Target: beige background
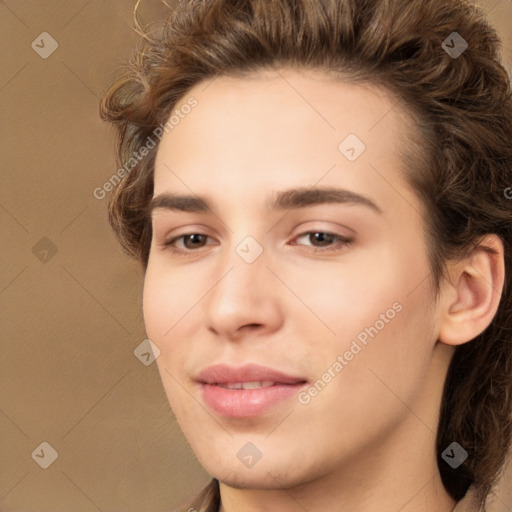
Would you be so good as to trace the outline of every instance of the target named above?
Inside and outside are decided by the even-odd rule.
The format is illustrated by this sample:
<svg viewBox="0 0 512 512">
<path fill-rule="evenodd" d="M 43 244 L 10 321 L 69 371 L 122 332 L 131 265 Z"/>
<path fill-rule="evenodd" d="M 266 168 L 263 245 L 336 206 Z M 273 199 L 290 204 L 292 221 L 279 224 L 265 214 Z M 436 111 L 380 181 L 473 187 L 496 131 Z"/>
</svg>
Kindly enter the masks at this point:
<svg viewBox="0 0 512 512">
<path fill-rule="evenodd" d="M 95 199 L 92 192 L 114 173 L 113 132 L 98 119 L 98 101 L 118 66 L 126 60 L 137 38 L 132 27 L 133 0 L 4 0 L 0 2 L 1 73 L 0 78 L 0 139 L 2 160 L 0 214 L 3 245 L 0 258 L 0 307 L 3 336 L 0 369 L 0 511 L 75 512 L 110 511 L 155 512 L 169 510 L 197 491 L 209 479 L 193 457 L 169 409 L 155 364 L 144 366 L 132 353 L 145 338 L 141 307 L 142 272 L 138 265 L 123 256 L 106 223 L 106 200 Z M 490 0 L 483 3 L 505 40 L 507 69 L 512 69 L 512 1 Z M 42 32 L 47 32 L 59 43 L 56 51 L 44 60 L 30 46 Z M 57 460 L 45 470 L 35 463 L 41 442 L 48 442 L 58 454 Z M 512 487 L 502 486 L 492 510 L 498 512 L 512 511 Z M 166 10 L 158 0 L 146 0 L 141 10 L 143 22 L 157 18 Z"/>
</svg>

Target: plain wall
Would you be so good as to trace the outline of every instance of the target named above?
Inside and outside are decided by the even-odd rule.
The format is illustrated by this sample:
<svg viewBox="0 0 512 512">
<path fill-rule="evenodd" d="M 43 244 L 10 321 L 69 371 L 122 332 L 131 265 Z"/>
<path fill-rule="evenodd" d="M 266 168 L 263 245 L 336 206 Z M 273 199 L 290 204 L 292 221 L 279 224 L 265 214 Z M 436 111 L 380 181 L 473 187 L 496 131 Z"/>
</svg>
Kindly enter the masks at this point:
<svg viewBox="0 0 512 512">
<path fill-rule="evenodd" d="M 132 28 L 133 0 L 6 0 L 0 3 L 1 70 L 0 77 L 0 139 L 2 160 L 0 214 L 3 245 L 0 255 L 0 305 L 2 328 L 2 355 L 0 359 L 0 511 L 70 512 L 115 511 L 152 512 L 169 510 L 198 491 L 209 479 L 191 453 L 167 403 L 155 363 L 145 367 L 134 355 L 134 350 L 146 338 L 141 310 L 142 270 L 138 264 L 126 258 L 115 241 L 106 220 L 107 199 L 94 198 L 93 189 L 100 187 L 116 172 L 112 130 L 98 119 L 99 98 L 115 75 L 115 70 L 127 60 L 138 38 Z M 507 69 L 512 69 L 512 1 L 489 0 L 483 3 L 505 40 Z M 142 20 L 149 22 L 167 12 L 158 0 L 146 0 L 141 8 Z M 45 470 L 34 459 L 45 441 L 58 453 L 58 459 Z M 492 511 L 503 512 L 512 508 L 512 486 L 502 485 Z M 40 52 L 50 50 L 52 42 L 43 32 L 49 33 L 59 46 L 48 58 L 43 58 L 30 46 L 35 40 Z M 46 458 L 51 450 L 43 445 Z"/>
</svg>

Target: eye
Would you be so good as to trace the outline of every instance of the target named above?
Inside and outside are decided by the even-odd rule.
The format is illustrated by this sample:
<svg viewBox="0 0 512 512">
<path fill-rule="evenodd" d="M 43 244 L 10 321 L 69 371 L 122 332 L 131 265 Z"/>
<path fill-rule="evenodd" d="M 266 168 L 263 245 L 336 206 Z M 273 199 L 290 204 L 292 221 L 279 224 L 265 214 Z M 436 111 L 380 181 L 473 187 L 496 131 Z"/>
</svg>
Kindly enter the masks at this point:
<svg viewBox="0 0 512 512">
<path fill-rule="evenodd" d="M 187 255 L 195 250 L 203 248 L 206 244 L 207 239 L 210 238 L 208 235 L 200 233 L 188 233 L 174 238 L 165 243 L 164 246 L 174 252 L 182 254 Z M 183 242 L 177 244 L 178 242 Z"/>
<path fill-rule="evenodd" d="M 333 233 L 317 231 L 311 231 L 300 235 L 294 240 L 299 240 L 305 238 L 312 243 L 308 246 L 313 249 L 314 252 L 324 252 L 333 250 L 337 250 L 343 247 L 348 246 L 352 243 L 352 239 L 339 235 Z M 297 244 L 300 245 L 308 245 L 306 244 Z"/>
<path fill-rule="evenodd" d="M 343 236 L 328 232 L 314 231 L 310 231 L 297 236 L 295 240 L 305 239 L 312 243 L 310 244 L 293 243 L 292 245 L 306 245 L 314 252 L 323 252 L 339 250 L 344 247 L 349 246 L 353 240 Z M 206 243 L 210 236 L 200 233 L 187 233 L 173 238 L 162 245 L 173 252 L 185 256 L 193 256 L 198 250 L 209 245 L 216 245 Z"/>
</svg>

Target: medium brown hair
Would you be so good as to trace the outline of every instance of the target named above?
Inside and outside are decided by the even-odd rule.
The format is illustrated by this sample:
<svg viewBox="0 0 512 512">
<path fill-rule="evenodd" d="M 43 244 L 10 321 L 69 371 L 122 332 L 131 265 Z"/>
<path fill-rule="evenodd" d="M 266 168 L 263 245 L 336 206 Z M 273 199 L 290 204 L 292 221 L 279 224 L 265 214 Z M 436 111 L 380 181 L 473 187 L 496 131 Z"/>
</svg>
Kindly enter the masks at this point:
<svg viewBox="0 0 512 512">
<path fill-rule="evenodd" d="M 127 71 L 107 92 L 101 104 L 101 116 L 117 126 L 119 165 L 123 165 L 169 117 L 176 105 L 197 83 L 221 75 L 238 75 L 271 68 L 290 67 L 338 73 L 341 79 L 364 82 L 381 87 L 398 99 L 414 120 L 421 144 L 412 142 L 405 159 L 408 169 L 406 180 L 422 201 L 433 287 L 438 295 L 441 279 L 446 278 L 447 261 L 469 255 L 486 234 L 496 233 L 504 243 L 506 281 L 499 307 L 491 325 L 475 339 L 456 348 L 445 382 L 437 440 L 438 467 L 445 487 L 454 500 L 460 500 L 472 484 L 483 504 L 502 471 L 512 436 L 512 202 L 505 197 L 512 186 L 512 97 L 508 75 L 501 62 L 501 40 L 473 1 L 456 0 L 186 0 L 152 33 L 140 31 L 144 38 Z M 125 251 L 147 266 L 152 234 L 147 208 L 153 193 L 155 150 L 135 165 L 114 191 L 109 204 L 109 220 Z M 470 455 L 458 469 L 452 469 L 440 456 L 454 440 Z M 456 32 L 469 44 L 460 56 L 450 55 L 443 43 Z"/>
</svg>

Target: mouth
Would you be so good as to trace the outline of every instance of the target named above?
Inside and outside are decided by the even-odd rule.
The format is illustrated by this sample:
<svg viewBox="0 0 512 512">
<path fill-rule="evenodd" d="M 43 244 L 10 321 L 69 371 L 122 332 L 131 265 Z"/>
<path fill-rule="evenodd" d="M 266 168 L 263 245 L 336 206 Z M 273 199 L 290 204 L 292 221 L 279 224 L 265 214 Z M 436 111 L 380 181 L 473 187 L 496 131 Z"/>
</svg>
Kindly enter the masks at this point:
<svg viewBox="0 0 512 512">
<path fill-rule="evenodd" d="M 277 383 L 273 381 L 253 381 L 251 382 L 247 382 L 225 383 L 215 383 L 215 385 L 222 387 L 226 389 L 234 389 L 243 390 L 265 388 L 273 386 Z"/>
<path fill-rule="evenodd" d="M 246 418 L 259 416 L 292 398 L 304 387 L 308 384 L 306 379 L 293 376 L 271 368 L 253 364 L 247 364 L 240 367 L 233 367 L 225 365 L 217 365 L 209 367 L 199 374 L 196 380 L 201 384 L 203 402 L 214 412 L 222 416 L 234 418 Z"/>
</svg>

